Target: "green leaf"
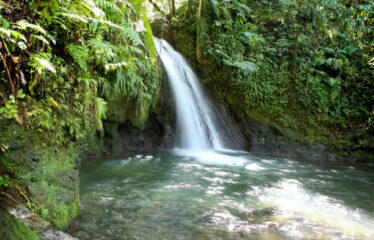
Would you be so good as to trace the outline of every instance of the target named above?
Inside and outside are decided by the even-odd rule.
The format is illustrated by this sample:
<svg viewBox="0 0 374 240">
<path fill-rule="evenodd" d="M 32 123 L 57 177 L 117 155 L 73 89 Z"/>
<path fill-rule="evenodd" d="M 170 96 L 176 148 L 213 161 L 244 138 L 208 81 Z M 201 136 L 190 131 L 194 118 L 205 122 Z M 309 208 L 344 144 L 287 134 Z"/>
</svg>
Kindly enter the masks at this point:
<svg viewBox="0 0 374 240">
<path fill-rule="evenodd" d="M 235 67 L 251 72 L 255 72 L 257 68 L 256 66 L 257 65 L 253 63 L 248 61 L 232 61 L 224 59 L 223 58 L 223 62 L 227 65 Z"/>
<path fill-rule="evenodd" d="M 345 50 L 346 54 L 351 55 L 358 50 L 358 48 L 351 46 L 349 46 L 345 48 L 344 47 L 344 52 Z"/>
</svg>

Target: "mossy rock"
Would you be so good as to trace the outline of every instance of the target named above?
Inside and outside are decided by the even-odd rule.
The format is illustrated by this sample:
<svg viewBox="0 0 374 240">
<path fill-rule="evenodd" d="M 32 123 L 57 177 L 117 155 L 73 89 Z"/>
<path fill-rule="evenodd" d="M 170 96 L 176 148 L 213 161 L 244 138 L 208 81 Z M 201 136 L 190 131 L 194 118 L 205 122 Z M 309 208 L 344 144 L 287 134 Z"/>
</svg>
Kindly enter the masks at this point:
<svg viewBox="0 0 374 240">
<path fill-rule="evenodd" d="M 12 216 L 12 215 L 2 212 L 0 212 L 0 239 L 3 240 L 37 240 L 41 239 L 37 236 L 37 234 L 24 224 L 20 221 Z"/>
<path fill-rule="evenodd" d="M 44 146 L 31 138 L 29 142 L 36 144 L 23 149 L 10 151 L 2 159 L 0 156 L 0 164 L 9 168 L 16 178 L 16 180 L 23 190 L 33 207 L 34 212 L 46 220 L 52 223 L 57 229 L 63 229 L 67 227 L 78 214 L 79 192 L 79 176 L 78 171 L 80 155 L 84 146 L 72 143 L 67 146 Z"/>
<path fill-rule="evenodd" d="M 73 146 L 69 147 L 64 149 L 45 149 L 41 151 L 40 160 L 36 168 L 31 174 L 33 181 L 28 183 L 31 194 L 31 199 L 37 207 L 36 212 L 42 217 L 53 224 L 57 229 L 65 229 L 78 214 L 79 192 L 79 187 L 78 164 L 79 154 L 77 148 Z"/>
</svg>

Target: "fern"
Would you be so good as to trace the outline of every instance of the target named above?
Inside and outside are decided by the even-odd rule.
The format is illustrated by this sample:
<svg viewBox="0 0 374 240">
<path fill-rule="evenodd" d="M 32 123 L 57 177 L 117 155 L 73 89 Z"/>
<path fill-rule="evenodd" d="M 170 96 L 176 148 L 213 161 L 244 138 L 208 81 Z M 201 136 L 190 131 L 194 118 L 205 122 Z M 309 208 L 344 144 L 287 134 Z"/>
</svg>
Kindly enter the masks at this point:
<svg viewBox="0 0 374 240">
<path fill-rule="evenodd" d="M 127 79 L 125 74 L 124 74 L 119 70 L 117 70 L 116 75 L 116 82 L 114 84 L 113 89 L 114 93 L 116 96 L 120 96 L 127 92 L 126 85 L 127 87 L 127 80 L 130 80 L 131 83 L 131 78 Z"/>
<path fill-rule="evenodd" d="M 116 13 L 122 16 L 124 15 L 122 11 L 117 5 L 115 2 L 106 0 L 96 0 L 94 1 L 97 7 L 101 8 L 104 12 L 109 13 Z"/>
<path fill-rule="evenodd" d="M 68 18 L 69 19 L 74 20 L 87 24 L 89 19 L 87 19 L 87 17 L 81 15 L 69 13 L 59 13 L 57 14 Z"/>
<path fill-rule="evenodd" d="M 47 45 L 49 45 L 49 44 L 48 40 L 41 35 L 32 35 L 32 37 L 38 40 L 39 40 Z"/>
<path fill-rule="evenodd" d="M 139 45 L 144 47 L 145 46 L 141 38 L 137 32 L 131 27 L 129 26 L 127 26 L 122 28 L 122 33 L 126 35 L 135 46 L 139 46 Z"/>
<path fill-rule="evenodd" d="M 45 36 L 47 35 L 46 29 L 45 31 L 41 26 L 33 24 L 30 23 L 25 20 L 22 20 L 17 22 L 15 28 L 22 30 L 27 30 L 29 28 L 35 31 L 36 32 L 38 32 Z"/>
<path fill-rule="evenodd" d="M 144 55 L 144 52 L 140 49 L 136 47 L 132 46 L 129 46 L 130 51 L 132 54 L 140 56 Z"/>
<path fill-rule="evenodd" d="M 50 60 L 52 56 L 51 53 L 48 53 L 44 52 L 42 53 L 35 53 L 30 56 L 29 65 L 31 68 L 31 73 L 34 73 L 32 81 L 29 84 L 29 89 L 31 93 L 33 93 L 33 89 L 36 84 L 37 84 L 39 79 L 40 79 L 38 76 L 42 75 L 45 70 L 47 70 L 53 73 L 53 74 L 57 72 L 54 66 L 51 62 Z"/>
<path fill-rule="evenodd" d="M 210 3 L 217 17 L 220 17 L 220 12 L 219 3 L 215 0 L 210 0 Z"/>
<path fill-rule="evenodd" d="M 56 73 L 56 70 L 54 66 L 50 61 L 51 57 L 51 54 L 49 53 L 37 53 L 32 55 L 31 54 L 29 65 L 33 68 L 33 72 L 37 71 L 40 75 L 44 70 L 47 70 L 53 73 Z"/>
<path fill-rule="evenodd" d="M 250 14 L 252 10 L 245 4 L 238 2 L 234 3 L 243 10 L 244 10 L 245 13 L 249 15 Z"/>
<path fill-rule="evenodd" d="M 145 44 L 150 56 L 153 61 L 156 61 L 156 50 L 153 39 L 153 35 L 151 27 L 148 20 L 147 16 L 145 12 L 143 12 L 143 18 L 144 26 L 146 30 L 145 40 Z"/>
<path fill-rule="evenodd" d="M 75 0 L 71 7 L 70 11 L 73 12 L 77 12 L 79 16 L 80 15 L 84 15 L 88 17 L 92 17 L 92 12 L 96 17 L 100 17 L 103 13 L 100 9 L 95 6 L 94 2 L 93 2 L 90 0 Z"/>
<path fill-rule="evenodd" d="M 95 39 L 90 39 L 87 43 L 91 50 L 90 54 L 95 57 L 96 61 L 96 63 L 101 65 L 105 67 L 106 70 L 110 70 L 107 66 L 108 62 L 113 61 L 118 61 L 119 59 L 118 60 L 119 57 L 117 53 L 121 54 L 121 51 L 119 51 L 119 47 L 108 42 L 104 41 L 100 39 L 94 38 Z"/>
<path fill-rule="evenodd" d="M 67 46 L 67 48 L 70 54 L 73 58 L 74 60 L 79 66 L 81 68 L 85 71 L 88 71 L 88 65 L 87 60 L 89 57 L 88 49 L 83 46 L 79 46 L 72 44 L 71 44 Z"/>
<path fill-rule="evenodd" d="M 96 20 L 97 22 L 102 24 L 105 25 L 121 30 L 122 28 L 121 26 L 112 22 L 113 21 L 98 19 L 97 21 L 95 18 L 95 22 Z"/>
<path fill-rule="evenodd" d="M 239 68 L 243 70 L 251 72 L 255 72 L 257 68 L 256 66 L 257 65 L 253 63 L 248 61 L 233 61 L 225 59 L 223 59 L 223 63 L 229 66 L 231 66 Z"/>
<path fill-rule="evenodd" d="M 23 34 L 20 33 L 16 31 L 7 29 L 0 27 L 0 33 L 2 38 L 11 38 L 15 41 L 22 40 L 26 42 L 27 42 L 27 41 Z"/>
<path fill-rule="evenodd" d="M 107 108 L 107 103 L 104 99 L 97 97 L 96 98 L 96 102 L 95 107 L 96 105 L 95 118 L 97 127 L 99 131 L 103 131 L 103 126 L 102 121 L 103 117 L 105 120 L 106 116 Z"/>
</svg>

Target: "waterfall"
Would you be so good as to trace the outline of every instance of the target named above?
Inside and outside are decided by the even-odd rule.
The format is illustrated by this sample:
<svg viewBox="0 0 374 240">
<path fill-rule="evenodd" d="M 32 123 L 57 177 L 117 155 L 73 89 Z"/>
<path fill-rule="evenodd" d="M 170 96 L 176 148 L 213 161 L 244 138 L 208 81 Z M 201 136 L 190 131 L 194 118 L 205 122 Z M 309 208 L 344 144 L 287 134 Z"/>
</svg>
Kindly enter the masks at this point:
<svg viewBox="0 0 374 240">
<path fill-rule="evenodd" d="M 156 49 L 165 67 L 176 104 L 177 123 L 179 132 L 178 132 L 180 148 L 197 151 L 214 150 L 223 150 L 225 146 L 222 142 L 220 134 L 215 120 L 219 118 L 213 108 L 213 105 L 208 97 L 206 97 L 200 84 L 198 78 L 192 69 L 182 55 L 173 49 L 171 45 L 165 41 L 154 37 Z"/>
</svg>

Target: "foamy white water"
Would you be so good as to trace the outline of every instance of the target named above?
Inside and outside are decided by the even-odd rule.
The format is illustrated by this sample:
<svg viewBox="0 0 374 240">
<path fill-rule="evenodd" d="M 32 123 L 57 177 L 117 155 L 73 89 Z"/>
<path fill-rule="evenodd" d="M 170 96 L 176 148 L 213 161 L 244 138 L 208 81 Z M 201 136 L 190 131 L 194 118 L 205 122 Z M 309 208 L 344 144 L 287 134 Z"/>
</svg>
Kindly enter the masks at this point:
<svg viewBox="0 0 374 240">
<path fill-rule="evenodd" d="M 217 117 L 212 109 L 212 105 L 209 100 L 204 94 L 198 78 L 182 55 L 174 50 L 171 45 L 164 40 L 154 38 L 156 49 L 165 67 L 176 104 L 177 119 L 180 133 L 180 147 L 182 148 L 195 151 L 210 150 L 208 149 L 220 150 L 224 148 L 224 147 L 220 139 L 219 132 L 214 121 Z"/>
<path fill-rule="evenodd" d="M 184 149 L 179 149 L 174 151 L 160 152 L 149 155 L 140 153 L 131 157 L 109 158 L 105 161 L 89 162 L 81 168 L 81 217 L 73 233 L 81 240 L 102 239 L 192 240 L 196 239 L 217 240 L 368 240 L 374 239 L 374 181 L 372 172 L 368 169 L 357 169 L 342 165 L 333 165 L 257 156 L 242 152 L 192 151 Z"/>
</svg>

